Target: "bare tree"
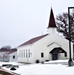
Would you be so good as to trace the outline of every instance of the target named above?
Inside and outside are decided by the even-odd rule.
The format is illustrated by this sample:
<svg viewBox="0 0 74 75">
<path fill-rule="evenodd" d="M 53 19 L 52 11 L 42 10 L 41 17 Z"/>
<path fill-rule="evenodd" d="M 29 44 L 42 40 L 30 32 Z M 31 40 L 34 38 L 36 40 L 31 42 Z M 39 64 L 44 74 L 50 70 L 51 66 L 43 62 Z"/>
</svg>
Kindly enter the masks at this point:
<svg viewBox="0 0 74 75">
<path fill-rule="evenodd" d="M 8 49 L 6 50 L 11 49 L 11 46 L 7 45 L 9 46 L 4 46 L 0 48 L 3 49 Z"/>
<path fill-rule="evenodd" d="M 61 33 L 65 36 L 65 38 L 69 40 L 69 24 L 68 13 L 62 13 L 64 14 L 60 14 L 56 16 L 56 21 L 57 27 L 57 31 Z M 74 12 L 73 14 L 74 11 L 72 11 L 70 17 L 70 31 L 71 37 L 71 41 L 74 42 Z"/>
</svg>

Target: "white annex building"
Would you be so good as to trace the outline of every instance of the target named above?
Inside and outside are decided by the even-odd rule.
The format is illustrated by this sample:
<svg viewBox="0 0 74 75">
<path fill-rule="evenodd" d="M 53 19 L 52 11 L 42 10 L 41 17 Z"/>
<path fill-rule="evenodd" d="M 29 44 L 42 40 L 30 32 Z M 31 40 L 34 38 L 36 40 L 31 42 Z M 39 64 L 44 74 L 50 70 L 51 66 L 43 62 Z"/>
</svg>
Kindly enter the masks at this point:
<svg viewBox="0 0 74 75">
<path fill-rule="evenodd" d="M 33 63 L 37 62 L 41 62 L 49 60 L 53 60 L 64 59 L 68 59 L 69 57 L 69 41 L 63 37 L 58 34 L 56 29 L 56 25 L 53 12 L 52 8 L 51 7 L 50 16 L 48 27 L 48 33 L 44 35 L 38 36 L 29 40 L 26 42 L 17 47 L 18 58 L 18 62 Z M 71 56 L 73 60 L 73 43 L 71 43 L 71 47 L 72 49 L 71 50 L 72 56 Z"/>
<path fill-rule="evenodd" d="M 17 49 L 13 48 L 15 49 L 0 49 L 0 61 L 3 62 L 16 62 L 17 60 Z"/>
</svg>

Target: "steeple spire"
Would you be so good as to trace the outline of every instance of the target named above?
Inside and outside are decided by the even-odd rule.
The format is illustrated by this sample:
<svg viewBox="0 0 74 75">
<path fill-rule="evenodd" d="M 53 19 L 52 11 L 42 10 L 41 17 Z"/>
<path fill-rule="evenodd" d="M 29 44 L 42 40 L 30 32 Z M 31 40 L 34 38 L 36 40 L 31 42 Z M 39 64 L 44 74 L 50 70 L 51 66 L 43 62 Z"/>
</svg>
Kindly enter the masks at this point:
<svg viewBox="0 0 74 75">
<path fill-rule="evenodd" d="M 53 12 L 52 8 L 51 7 L 50 16 L 48 27 L 48 28 L 52 27 L 50 28 L 55 28 L 56 26 L 56 25 Z"/>
<path fill-rule="evenodd" d="M 51 8 L 49 21 L 48 28 L 48 33 L 51 34 L 56 34 L 57 32 L 56 25 L 53 12 L 52 8 Z"/>
</svg>

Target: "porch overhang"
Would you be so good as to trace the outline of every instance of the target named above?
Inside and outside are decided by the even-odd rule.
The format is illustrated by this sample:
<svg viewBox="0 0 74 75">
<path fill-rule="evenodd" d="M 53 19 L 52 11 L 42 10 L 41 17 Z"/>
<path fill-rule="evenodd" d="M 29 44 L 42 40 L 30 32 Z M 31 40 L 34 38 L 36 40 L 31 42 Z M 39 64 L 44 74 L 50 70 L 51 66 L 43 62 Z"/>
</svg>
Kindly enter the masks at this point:
<svg viewBox="0 0 74 75">
<path fill-rule="evenodd" d="M 67 52 L 60 47 L 57 47 L 50 51 L 51 54 L 63 53 L 65 53 Z"/>
</svg>

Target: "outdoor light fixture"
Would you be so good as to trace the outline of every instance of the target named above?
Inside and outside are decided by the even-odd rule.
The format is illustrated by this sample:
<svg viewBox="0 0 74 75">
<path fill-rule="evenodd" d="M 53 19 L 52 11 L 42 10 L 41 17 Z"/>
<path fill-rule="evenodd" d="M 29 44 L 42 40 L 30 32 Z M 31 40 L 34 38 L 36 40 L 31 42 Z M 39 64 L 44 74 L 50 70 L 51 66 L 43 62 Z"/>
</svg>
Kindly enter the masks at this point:
<svg viewBox="0 0 74 75">
<path fill-rule="evenodd" d="M 71 29 L 70 17 L 70 10 L 73 9 L 74 9 L 74 7 L 68 7 L 68 13 L 69 25 L 69 57 L 68 66 L 73 66 L 73 62 L 71 56 L 71 36 L 70 29 L 71 31 L 70 27 Z"/>
</svg>

